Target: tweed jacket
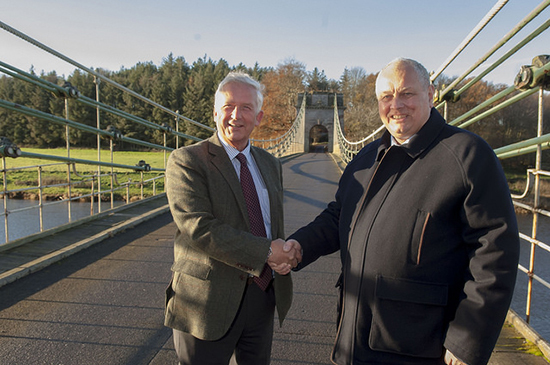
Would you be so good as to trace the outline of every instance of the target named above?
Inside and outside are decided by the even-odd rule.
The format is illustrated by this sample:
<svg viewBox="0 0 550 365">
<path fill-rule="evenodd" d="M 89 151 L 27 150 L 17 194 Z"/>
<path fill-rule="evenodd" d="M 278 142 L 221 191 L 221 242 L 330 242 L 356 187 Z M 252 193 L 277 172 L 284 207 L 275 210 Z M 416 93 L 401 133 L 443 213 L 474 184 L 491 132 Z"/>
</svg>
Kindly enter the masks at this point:
<svg viewBox="0 0 550 365">
<path fill-rule="evenodd" d="M 249 274 L 259 275 L 267 258 L 271 240 L 250 234 L 246 204 L 237 174 L 216 134 L 207 140 L 173 151 L 169 158 L 166 171 L 166 191 L 172 215 L 177 227 L 174 246 L 174 260 L 172 281 L 167 289 L 166 298 L 165 325 L 188 333 L 202 340 L 217 340 L 227 332 L 237 313 L 246 287 Z M 271 232 L 273 238 L 284 238 L 282 170 L 279 160 L 263 150 L 251 146 L 251 152 L 258 166 L 267 188 L 270 202 Z M 290 307 L 292 298 L 292 283 L 290 275 L 281 276 L 276 274 L 273 282 L 279 320 L 281 325 Z"/>
<path fill-rule="evenodd" d="M 338 333 L 332 357 L 336 364 L 352 364 L 355 359 L 374 364 L 442 364 L 445 347 L 469 365 L 484 364 L 488 361 L 501 329 L 512 297 L 519 255 L 519 239 L 515 215 L 508 188 L 500 163 L 487 143 L 474 134 L 448 125 L 436 110 L 432 109 L 430 118 L 409 143 L 401 146 L 392 146 L 388 132 L 380 139 L 366 146 L 347 167 L 340 181 L 335 200 L 314 221 L 291 236 L 301 242 L 304 254 L 301 268 L 321 256 L 340 250 L 342 264 L 341 309 Z"/>
</svg>

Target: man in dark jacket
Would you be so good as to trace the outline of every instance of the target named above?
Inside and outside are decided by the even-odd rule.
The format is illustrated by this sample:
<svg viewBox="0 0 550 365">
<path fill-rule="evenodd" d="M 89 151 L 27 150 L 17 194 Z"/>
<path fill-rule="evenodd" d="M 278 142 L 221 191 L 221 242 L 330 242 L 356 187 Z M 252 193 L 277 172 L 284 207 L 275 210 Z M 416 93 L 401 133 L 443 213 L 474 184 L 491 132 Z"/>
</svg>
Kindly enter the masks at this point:
<svg viewBox="0 0 550 365">
<path fill-rule="evenodd" d="M 387 130 L 381 138 L 365 147 L 344 170 L 334 201 L 312 222 L 289 237 L 289 244 L 302 246 L 303 258 L 298 270 L 320 257 L 340 250 L 342 264 L 341 285 L 341 308 L 332 361 L 337 364 L 466 364 L 471 365 L 486 364 L 497 340 L 512 297 L 519 255 L 519 239 L 514 211 L 505 177 L 499 162 L 488 144 L 473 133 L 450 126 L 433 107 L 434 88 L 424 67 L 414 60 L 396 59 L 380 72 L 376 84 L 380 116 Z"/>
</svg>

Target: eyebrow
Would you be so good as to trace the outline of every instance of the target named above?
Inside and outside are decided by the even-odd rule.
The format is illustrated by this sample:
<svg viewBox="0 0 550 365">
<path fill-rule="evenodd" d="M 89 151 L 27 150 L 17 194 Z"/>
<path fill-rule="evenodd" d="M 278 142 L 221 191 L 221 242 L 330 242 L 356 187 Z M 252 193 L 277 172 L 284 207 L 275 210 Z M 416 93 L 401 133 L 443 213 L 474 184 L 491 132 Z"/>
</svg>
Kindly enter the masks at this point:
<svg viewBox="0 0 550 365">
<path fill-rule="evenodd" d="M 389 94 L 394 94 L 395 92 L 399 93 L 408 92 L 412 91 L 413 93 L 415 90 L 415 88 L 411 87 L 405 87 L 401 89 L 395 89 L 387 90 L 380 92 L 380 95 Z"/>
</svg>

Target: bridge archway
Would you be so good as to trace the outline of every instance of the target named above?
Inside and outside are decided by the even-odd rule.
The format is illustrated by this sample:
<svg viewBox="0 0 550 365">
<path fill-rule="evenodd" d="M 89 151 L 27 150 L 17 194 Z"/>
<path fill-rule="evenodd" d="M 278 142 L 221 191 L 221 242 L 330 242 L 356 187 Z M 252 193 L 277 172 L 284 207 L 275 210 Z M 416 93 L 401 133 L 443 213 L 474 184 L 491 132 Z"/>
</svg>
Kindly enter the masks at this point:
<svg viewBox="0 0 550 365">
<path fill-rule="evenodd" d="M 327 92 L 314 92 L 312 93 L 302 93 L 298 94 L 297 109 L 301 106 L 304 97 L 306 97 L 306 102 L 305 117 L 302 134 L 304 137 L 304 145 L 303 152 L 308 152 L 312 151 L 312 146 L 317 145 L 312 137 L 312 133 L 322 132 L 326 139 L 326 147 L 325 151 L 330 152 L 334 152 L 334 144 L 336 140 L 334 122 L 334 107 L 335 93 Z M 344 117 L 343 94 L 336 94 L 339 120 L 343 124 Z"/>
<path fill-rule="evenodd" d="M 328 130 L 324 125 L 318 124 L 312 127 L 309 132 L 309 141 L 310 145 L 309 152 L 325 152 L 328 148 L 329 135 Z"/>
</svg>

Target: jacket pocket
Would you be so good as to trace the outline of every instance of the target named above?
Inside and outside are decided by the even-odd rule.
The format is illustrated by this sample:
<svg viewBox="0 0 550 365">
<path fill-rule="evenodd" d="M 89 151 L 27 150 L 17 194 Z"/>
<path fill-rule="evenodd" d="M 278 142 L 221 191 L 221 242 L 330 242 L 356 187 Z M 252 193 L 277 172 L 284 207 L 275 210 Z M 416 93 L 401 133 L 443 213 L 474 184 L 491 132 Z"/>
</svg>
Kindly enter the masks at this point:
<svg viewBox="0 0 550 365">
<path fill-rule="evenodd" d="M 413 231 L 411 236 L 410 251 L 409 259 L 412 263 L 416 265 L 420 264 L 423 243 L 425 234 L 425 230 L 427 225 L 430 218 L 430 213 L 422 210 L 418 210 Z"/>
<path fill-rule="evenodd" d="M 208 279 L 209 275 L 211 271 L 211 267 L 208 265 L 194 261 L 188 260 L 180 260 L 172 265 L 172 271 L 192 276 L 199 279 L 204 280 Z"/>
<path fill-rule="evenodd" d="M 403 279 L 377 276 L 376 280 L 375 303 L 369 339 L 369 346 L 374 350 L 383 351 L 417 357 L 436 358 L 442 356 L 444 336 L 444 313 L 448 295 L 448 286 L 444 284 L 415 281 Z"/>
</svg>

